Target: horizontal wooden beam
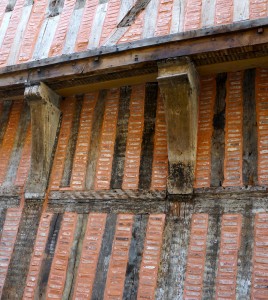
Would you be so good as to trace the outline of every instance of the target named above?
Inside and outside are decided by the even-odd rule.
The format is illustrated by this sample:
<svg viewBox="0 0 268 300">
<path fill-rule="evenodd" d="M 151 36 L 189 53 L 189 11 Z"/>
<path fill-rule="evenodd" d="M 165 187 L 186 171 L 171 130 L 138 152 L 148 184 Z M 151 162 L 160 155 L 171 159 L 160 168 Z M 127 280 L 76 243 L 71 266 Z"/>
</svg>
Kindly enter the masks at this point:
<svg viewBox="0 0 268 300">
<path fill-rule="evenodd" d="M 186 56 L 190 56 L 195 65 L 199 68 L 224 62 L 224 63 L 249 59 L 262 58 L 264 64 L 268 62 L 268 17 L 263 19 L 240 22 L 229 25 L 224 25 L 160 37 L 151 38 L 129 43 L 122 44 L 114 46 L 104 47 L 79 53 L 52 58 L 6 67 L 0 69 L 0 97 L 11 98 L 23 94 L 24 84 L 31 84 L 42 81 L 56 91 L 62 90 L 76 86 L 89 85 L 96 83 L 153 73 L 157 72 L 157 61 L 165 59 Z"/>
</svg>

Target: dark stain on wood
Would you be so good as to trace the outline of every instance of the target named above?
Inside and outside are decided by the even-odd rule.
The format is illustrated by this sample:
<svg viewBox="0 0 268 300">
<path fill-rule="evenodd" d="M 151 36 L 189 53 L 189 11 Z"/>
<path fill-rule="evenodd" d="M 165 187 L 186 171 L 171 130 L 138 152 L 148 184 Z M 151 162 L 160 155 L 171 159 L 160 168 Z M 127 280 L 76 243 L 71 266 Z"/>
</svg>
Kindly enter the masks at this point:
<svg viewBox="0 0 268 300">
<path fill-rule="evenodd" d="M 175 187 L 179 190 L 184 190 L 192 186 L 192 180 L 194 172 L 194 167 L 192 164 L 188 163 L 169 163 L 169 167 L 168 186 L 170 186 L 170 188 Z"/>
<path fill-rule="evenodd" d="M 116 136 L 114 151 L 114 156 L 112 168 L 111 185 L 111 189 L 118 189 L 122 188 L 122 186 L 124 171 L 125 156 L 127 139 L 128 128 L 128 124 L 130 113 L 129 108 L 130 102 L 131 88 L 127 86 L 125 87 L 121 87 L 120 92 L 119 108 L 117 125 Z"/>
<path fill-rule="evenodd" d="M 9 117 L 13 102 L 11 101 L 4 101 L 3 105 L 3 109 L 2 113 L 0 117 L 0 145 L 2 144 L 4 136 L 7 126 L 9 119 Z"/>
<path fill-rule="evenodd" d="M 88 163 L 86 179 L 86 189 L 91 190 L 93 189 L 94 185 L 95 176 L 96 170 L 96 165 L 99 152 L 100 141 L 101 137 L 101 131 L 103 120 L 105 107 L 105 103 L 107 92 L 106 90 L 102 90 L 99 94 L 98 100 L 95 107 L 92 125 L 92 130 L 90 143 L 90 147 L 88 159 Z"/>
<path fill-rule="evenodd" d="M 0 240 L 1 240 L 3 228 L 6 214 L 6 208 L 0 208 Z"/>
<path fill-rule="evenodd" d="M 225 101 L 226 95 L 226 86 L 227 74 L 223 73 L 217 76 L 216 81 L 216 97 L 214 110 L 213 125 L 213 130 L 211 150 L 211 186 L 214 187 L 222 186 L 224 178 L 224 171 L 225 137 L 225 109 L 226 105 Z"/>
<path fill-rule="evenodd" d="M 244 185 L 257 185 L 257 128 L 256 114 L 255 91 L 255 69 L 245 70 L 244 76 L 243 89 L 243 181 Z"/>
<path fill-rule="evenodd" d="M 50 0 L 48 8 L 48 17 L 54 17 L 60 14 L 62 11 L 64 4 L 64 0 Z"/>
<path fill-rule="evenodd" d="M 66 187 L 70 186 L 70 182 L 71 178 L 72 170 L 73 163 L 77 140 L 78 136 L 78 132 L 80 123 L 80 118 L 82 107 L 83 102 L 83 98 L 82 96 L 78 96 L 76 102 L 74 117 L 73 116 L 71 132 L 69 140 L 67 149 L 67 153 L 64 168 L 63 175 L 61 183 L 61 187 Z"/>
<path fill-rule="evenodd" d="M 151 183 L 152 171 L 153 155 L 154 145 L 155 125 L 156 115 L 157 101 L 158 87 L 157 83 L 150 83 L 146 85 L 145 103 L 144 112 L 144 125 L 142 142 L 141 157 L 139 173 L 139 189 L 150 189 Z"/>
<path fill-rule="evenodd" d="M 103 299 L 105 289 L 106 281 L 108 270 L 112 248 L 116 225 L 117 216 L 115 214 L 111 214 L 107 216 L 106 224 L 100 251 L 100 255 L 98 261 L 96 274 L 92 292 L 92 299 L 96 300 L 99 299 Z"/>
<path fill-rule="evenodd" d="M 132 230 L 132 238 L 129 251 L 129 258 L 126 273 L 125 283 L 124 288 L 123 299 L 127 300 L 132 300 L 137 299 L 137 294 L 139 282 L 139 273 L 142 257 L 146 232 L 146 229 L 148 221 L 148 215 L 136 215 L 134 218 L 134 222 Z"/>
<path fill-rule="evenodd" d="M 46 299 L 46 290 L 50 271 L 55 251 L 58 238 L 58 236 L 61 224 L 63 215 L 61 214 L 54 214 L 51 221 L 50 229 L 45 249 L 44 258 L 42 263 L 41 272 L 39 276 L 39 283 L 38 285 L 39 289 L 37 292 L 37 299 Z"/>
<path fill-rule="evenodd" d="M 30 262 L 35 240 L 39 222 L 40 220 L 42 206 L 34 204 L 28 205 L 26 204 L 23 210 L 18 233 L 9 267 L 8 272 L 3 290 L 3 295 L 5 295 L 5 299 L 22 299 L 23 294 L 25 286 Z"/>
</svg>

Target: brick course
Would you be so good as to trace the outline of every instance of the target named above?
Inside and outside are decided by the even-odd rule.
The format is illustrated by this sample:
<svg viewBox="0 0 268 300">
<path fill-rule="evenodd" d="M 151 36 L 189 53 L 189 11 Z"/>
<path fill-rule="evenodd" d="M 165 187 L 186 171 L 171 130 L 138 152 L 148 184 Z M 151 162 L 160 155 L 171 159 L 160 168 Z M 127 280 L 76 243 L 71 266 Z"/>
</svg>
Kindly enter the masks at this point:
<svg viewBox="0 0 268 300">
<path fill-rule="evenodd" d="M 234 6 L 233 1 L 235 0 L 218 0 L 216 1 L 215 14 L 215 25 L 218 25 L 232 23 L 233 21 L 233 14 Z"/>
<path fill-rule="evenodd" d="M 185 10 L 184 29 L 185 31 L 199 29 L 201 26 L 201 21 L 202 4 L 202 0 L 187 0 L 186 8 Z"/>
</svg>

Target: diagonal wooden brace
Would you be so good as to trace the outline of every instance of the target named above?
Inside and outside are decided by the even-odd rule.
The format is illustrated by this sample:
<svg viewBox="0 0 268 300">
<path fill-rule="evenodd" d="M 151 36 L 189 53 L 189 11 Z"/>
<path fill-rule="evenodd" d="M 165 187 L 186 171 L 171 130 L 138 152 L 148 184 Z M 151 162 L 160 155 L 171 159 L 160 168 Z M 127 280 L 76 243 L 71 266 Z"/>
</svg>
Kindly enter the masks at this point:
<svg viewBox="0 0 268 300">
<path fill-rule="evenodd" d="M 193 190 L 194 174 L 195 168 L 196 152 L 198 101 L 199 81 L 197 72 L 193 64 L 187 56 L 183 58 L 173 59 L 158 63 L 158 78 L 157 78 L 164 101 L 165 113 L 167 125 L 168 153 L 169 166 L 168 191 L 171 194 L 191 194 Z"/>
<path fill-rule="evenodd" d="M 30 172 L 25 190 L 25 198 L 34 198 L 41 199 L 44 197 L 46 188 L 48 184 L 49 173 L 52 162 L 53 150 L 56 138 L 61 113 L 58 107 L 59 106 L 60 96 L 53 91 L 43 83 L 41 81 L 40 83 L 26 87 L 25 90 L 24 96 L 30 107 L 31 117 L 32 134 L 31 165 Z"/>
</svg>

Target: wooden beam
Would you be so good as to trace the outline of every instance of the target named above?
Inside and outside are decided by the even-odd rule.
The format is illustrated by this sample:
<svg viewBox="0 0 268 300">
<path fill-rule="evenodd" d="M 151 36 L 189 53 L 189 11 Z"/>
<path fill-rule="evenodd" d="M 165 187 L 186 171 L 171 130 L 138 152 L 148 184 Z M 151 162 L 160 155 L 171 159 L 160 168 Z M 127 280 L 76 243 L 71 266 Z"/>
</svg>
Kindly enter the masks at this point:
<svg viewBox="0 0 268 300">
<path fill-rule="evenodd" d="M 178 59 L 173 59 L 158 63 L 159 71 L 158 80 L 160 88 L 164 101 L 165 112 L 167 125 L 168 151 L 169 168 L 168 185 L 168 190 L 169 194 L 191 194 L 193 191 L 193 185 L 196 155 L 197 120 L 198 99 L 199 82 L 198 75 L 194 66 L 188 57 Z"/>
<path fill-rule="evenodd" d="M 124 71 L 132 74 L 134 70 L 143 70 L 148 73 L 148 68 L 156 67 L 157 61 L 169 58 L 181 57 L 186 55 L 191 57 L 192 61 L 200 68 L 208 66 L 203 72 L 209 72 L 209 65 L 222 62 L 226 63 L 251 58 L 262 57 L 262 60 L 267 62 L 268 52 L 268 36 L 266 32 L 268 29 L 268 17 L 263 19 L 240 22 L 234 24 L 219 26 L 165 36 L 166 37 L 157 37 L 113 46 L 105 47 L 78 53 L 56 57 L 6 67 L 0 69 L 0 95 L 8 95 L 9 99 L 23 91 L 25 83 L 31 84 L 42 81 L 48 85 L 54 90 L 72 87 L 83 84 L 87 85 L 93 82 L 100 82 L 107 81 L 107 77 Z M 79 81 L 84 82 L 79 85 Z M 217 71 L 215 67 L 213 70 Z"/>
<path fill-rule="evenodd" d="M 31 159 L 31 165 L 30 172 L 25 191 L 25 198 L 36 198 L 41 199 L 44 197 L 51 165 L 53 154 L 53 150 L 60 118 L 60 111 L 58 108 L 60 97 L 43 83 L 39 83 L 25 88 L 24 96 L 30 107 L 31 116 L 32 136 Z"/>
</svg>

